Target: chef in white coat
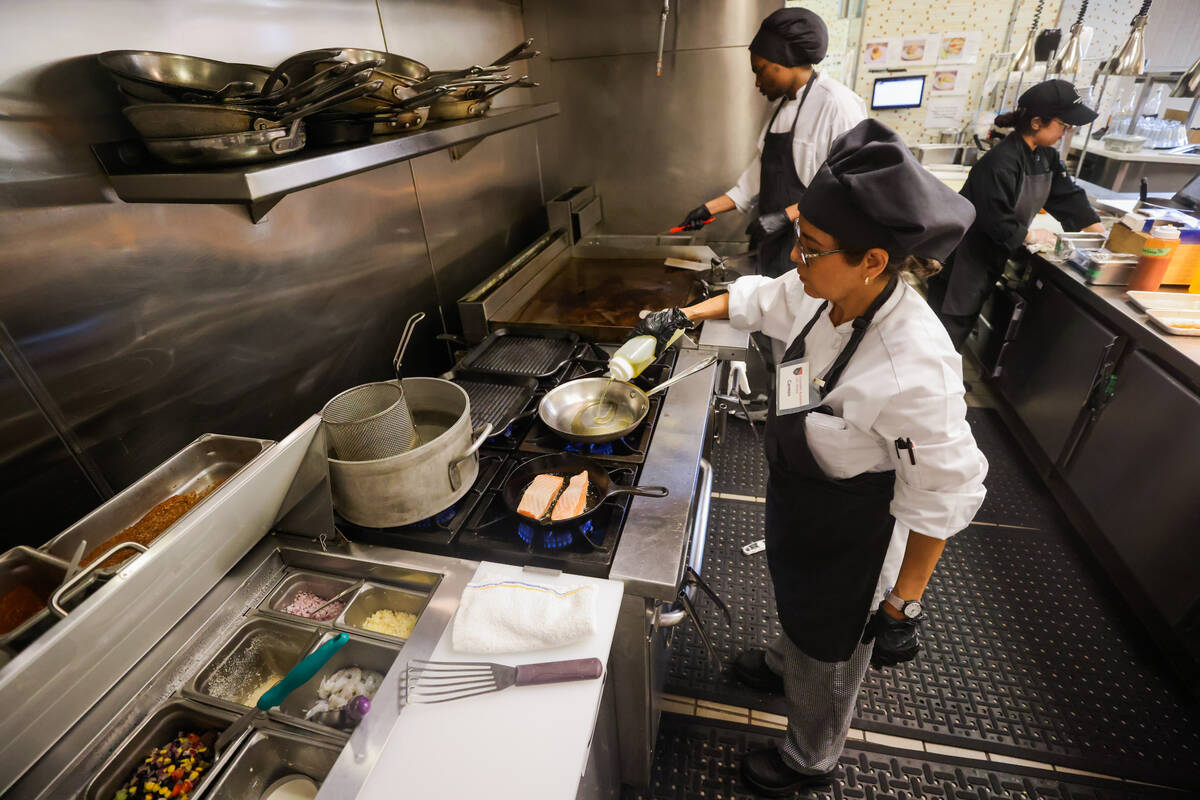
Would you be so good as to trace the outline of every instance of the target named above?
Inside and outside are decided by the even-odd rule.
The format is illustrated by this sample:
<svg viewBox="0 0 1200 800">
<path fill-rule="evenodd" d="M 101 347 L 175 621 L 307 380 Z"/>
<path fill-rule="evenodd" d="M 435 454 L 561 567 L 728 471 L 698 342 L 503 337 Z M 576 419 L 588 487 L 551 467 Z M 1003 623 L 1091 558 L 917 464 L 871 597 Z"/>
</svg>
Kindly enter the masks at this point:
<svg viewBox="0 0 1200 800">
<path fill-rule="evenodd" d="M 743 682 L 761 690 L 786 693 L 790 706 L 788 735 L 776 746 L 746 754 L 741 765 L 745 781 L 760 795 L 780 797 L 830 782 L 849 728 L 858 691 L 869 664 L 881 669 L 917 656 L 923 592 L 948 538 L 968 525 L 983 501 L 987 464 L 966 421 L 960 358 L 930 305 L 903 279 L 903 273 L 929 274 L 953 250 L 974 218 L 973 206 L 922 168 L 892 129 L 868 119 L 838 139 L 799 203 L 792 271 L 776 279 L 750 275 L 735 282 L 728 293 L 687 308 L 653 312 L 637 328 L 661 337 L 705 319 L 729 318 L 735 326 L 788 342 L 767 424 L 766 554 L 784 634 L 767 650 L 751 650 L 736 657 L 733 671 Z"/>
<path fill-rule="evenodd" d="M 749 164 L 733 188 L 689 212 L 681 226 L 695 231 L 718 214 L 737 208 L 743 214 L 757 208 L 758 216 L 748 229 L 752 248 L 759 251 L 759 273 L 773 278 L 793 268 L 788 258 L 793 243 L 792 224 L 796 217 L 798 200 L 826 157 L 833 140 L 866 117 L 865 104 L 852 90 L 828 75 L 818 74 L 813 67 L 825 57 L 828 43 L 828 30 L 819 16 L 806 8 L 782 8 L 767 16 L 749 47 L 757 88 L 770 100 L 781 100 L 758 140 L 759 155 Z"/>
</svg>

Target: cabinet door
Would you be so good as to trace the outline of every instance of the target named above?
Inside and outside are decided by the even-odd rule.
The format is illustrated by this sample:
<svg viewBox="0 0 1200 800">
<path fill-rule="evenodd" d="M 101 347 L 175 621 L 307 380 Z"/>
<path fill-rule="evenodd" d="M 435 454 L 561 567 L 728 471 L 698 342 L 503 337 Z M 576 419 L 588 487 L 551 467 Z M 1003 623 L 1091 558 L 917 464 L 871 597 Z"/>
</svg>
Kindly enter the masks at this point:
<svg viewBox="0 0 1200 800">
<path fill-rule="evenodd" d="M 1015 409 L 1049 460 L 1056 463 L 1087 399 L 1098 368 L 1118 337 L 1048 281 L 1034 281 L 1025 292 L 1028 305 L 1015 338 L 1005 351 L 996 385 Z"/>
<path fill-rule="evenodd" d="M 1114 397 L 1085 436 L 1066 470 L 1067 481 L 1080 501 L 1086 505 L 1098 527 L 1169 622 L 1177 625 L 1200 598 L 1200 474 L 1196 469 L 1200 449 L 1200 398 L 1136 350 L 1121 364 Z"/>
</svg>

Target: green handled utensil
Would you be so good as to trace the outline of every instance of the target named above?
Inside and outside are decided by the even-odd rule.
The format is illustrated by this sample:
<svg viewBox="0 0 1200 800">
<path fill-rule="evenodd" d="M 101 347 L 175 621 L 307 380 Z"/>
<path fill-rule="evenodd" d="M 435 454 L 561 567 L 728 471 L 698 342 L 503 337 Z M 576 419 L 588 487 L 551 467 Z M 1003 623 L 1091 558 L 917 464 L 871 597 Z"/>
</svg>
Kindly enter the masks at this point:
<svg viewBox="0 0 1200 800">
<path fill-rule="evenodd" d="M 312 678 L 348 640 L 348 633 L 341 632 L 315 650 L 295 665 L 282 679 L 263 694 L 254 706 L 246 711 L 220 735 L 214 745 L 214 753 L 218 754 L 231 743 L 235 741 L 252 722 L 258 714 L 281 704 L 289 694 Z"/>
</svg>

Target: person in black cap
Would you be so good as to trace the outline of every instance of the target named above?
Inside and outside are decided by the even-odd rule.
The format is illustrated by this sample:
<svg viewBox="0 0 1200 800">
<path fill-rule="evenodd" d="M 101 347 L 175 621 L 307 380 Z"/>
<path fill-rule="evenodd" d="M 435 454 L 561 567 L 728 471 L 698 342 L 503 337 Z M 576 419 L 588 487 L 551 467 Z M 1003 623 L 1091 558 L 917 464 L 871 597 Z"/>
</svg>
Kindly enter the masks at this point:
<svg viewBox="0 0 1200 800">
<path fill-rule="evenodd" d="M 694 231 L 718 214 L 737 208 L 744 213 L 756 207 L 759 215 L 748 229 L 752 248 L 759 251 L 759 273 L 773 277 L 792 269 L 788 257 L 792 245 L 791 222 L 796 217 L 796 204 L 826 156 L 833 140 L 866 117 L 865 104 L 854 92 L 828 75 L 818 75 L 813 68 L 827 55 L 828 35 L 825 23 L 812 11 L 801 8 L 783 8 L 767 16 L 750 44 L 751 66 L 759 91 L 772 101 L 781 100 L 759 138 L 759 156 L 745 169 L 734 188 L 690 211 L 681 225 Z"/>
<path fill-rule="evenodd" d="M 1056 79 L 1039 83 L 1020 95 L 1017 110 L 997 116 L 995 126 L 1014 130 L 974 165 L 961 192 L 976 208 L 976 220 L 942 272 L 929 281 L 929 298 L 958 350 L 963 346 L 1006 263 L 1023 245 L 1054 242 L 1053 234 L 1044 229 L 1031 230 L 1029 226 L 1040 209 L 1046 209 L 1068 230 L 1105 231 L 1084 193 L 1069 176 L 1054 147 L 1071 128 L 1091 122 L 1098 114 L 1085 105 L 1070 82 Z"/>
<path fill-rule="evenodd" d="M 753 688 L 787 694 L 789 730 L 779 745 L 747 754 L 741 763 L 744 780 L 760 795 L 780 797 L 831 782 L 867 668 L 892 666 L 916 657 L 923 614 L 920 599 L 948 538 L 967 526 L 982 503 L 987 465 L 967 423 L 960 358 L 926 300 L 904 280 L 903 273 L 929 274 L 956 246 L 975 216 L 972 206 L 917 163 L 897 134 L 870 118 L 838 138 L 799 203 L 792 271 L 776 279 L 748 275 L 733 283 L 728 293 L 687 308 L 668 309 L 648 315 L 634 332 L 663 336 L 704 319 L 729 318 L 734 326 L 788 341 L 767 423 L 766 553 L 783 633 L 770 649 L 743 652 L 733 661 L 734 675 Z"/>
</svg>

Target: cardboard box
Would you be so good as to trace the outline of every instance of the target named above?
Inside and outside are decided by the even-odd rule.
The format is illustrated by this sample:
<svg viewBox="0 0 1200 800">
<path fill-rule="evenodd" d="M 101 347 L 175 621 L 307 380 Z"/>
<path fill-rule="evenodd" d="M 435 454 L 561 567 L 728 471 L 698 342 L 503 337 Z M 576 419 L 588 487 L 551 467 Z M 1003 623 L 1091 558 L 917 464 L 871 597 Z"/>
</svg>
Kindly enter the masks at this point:
<svg viewBox="0 0 1200 800">
<path fill-rule="evenodd" d="M 1145 244 L 1149 238 L 1148 234 L 1138 231 L 1133 231 L 1123 223 L 1117 222 L 1112 228 L 1108 239 L 1103 248 L 1115 253 L 1140 255 Z"/>
</svg>

